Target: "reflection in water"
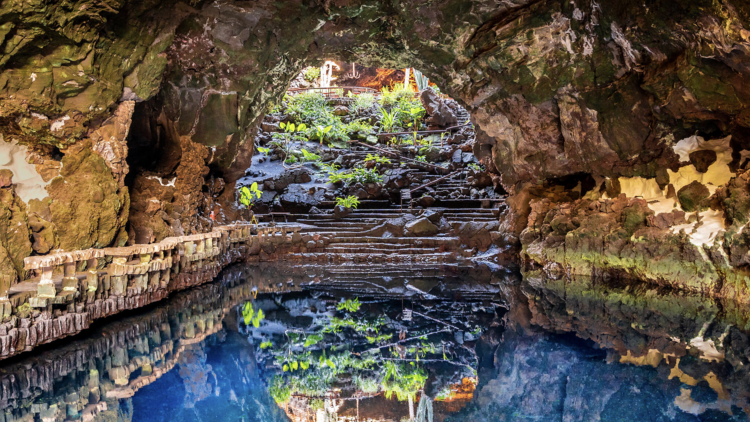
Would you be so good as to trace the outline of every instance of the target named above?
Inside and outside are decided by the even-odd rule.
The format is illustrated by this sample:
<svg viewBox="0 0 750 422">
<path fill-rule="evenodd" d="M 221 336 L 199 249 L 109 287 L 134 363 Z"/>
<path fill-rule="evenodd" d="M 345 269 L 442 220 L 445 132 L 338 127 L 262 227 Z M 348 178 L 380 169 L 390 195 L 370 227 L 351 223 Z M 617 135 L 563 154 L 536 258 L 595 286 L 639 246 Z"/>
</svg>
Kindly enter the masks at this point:
<svg viewBox="0 0 750 422">
<path fill-rule="evenodd" d="M 588 279 L 547 279 L 541 274 L 528 274 L 525 280 L 483 267 L 381 267 L 368 274 L 358 267 L 344 265 L 290 269 L 271 266 L 250 266 L 229 268 L 214 284 L 181 293 L 159 305 L 105 324 L 68 343 L 0 364 L 0 421 L 314 421 L 594 421 L 709 421 L 746 420 L 750 405 L 748 313 L 734 303 L 635 285 L 613 286 L 612 282 Z"/>
<path fill-rule="evenodd" d="M 256 355 L 269 380 L 271 395 L 293 421 L 324 420 L 392 420 L 411 419 L 434 420 L 430 414 L 456 411 L 470 399 L 476 380 L 477 355 L 473 345 L 497 316 L 493 304 L 430 300 L 376 300 L 342 299 L 338 302 L 308 296 L 291 295 L 284 298 L 257 300 L 251 306 L 264 310 L 267 316 L 264 321 L 241 321 L 241 330 L 257 346 Z"/>
</svg>

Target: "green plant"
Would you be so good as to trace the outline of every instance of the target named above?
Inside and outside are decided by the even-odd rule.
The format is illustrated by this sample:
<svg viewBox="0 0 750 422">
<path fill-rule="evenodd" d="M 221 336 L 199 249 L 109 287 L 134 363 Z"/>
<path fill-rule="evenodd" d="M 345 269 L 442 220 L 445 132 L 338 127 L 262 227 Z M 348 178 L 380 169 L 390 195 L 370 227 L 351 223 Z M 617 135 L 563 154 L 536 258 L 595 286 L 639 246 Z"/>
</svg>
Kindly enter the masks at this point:
<svg viewBox="0 0 750 422">
<path fill-rule="evenodd" d="M 316 67 L 308 67 L 302 70 L 304 79 L 309 82 L 311 82 L 319 78 L 321 73 L 320 68 Z"/>
<path fill-rule="evenodd" d="M 287 112 L 294 120 L 312 124 L 323 124 L 320 122 L 333 117 L 331 107 L 327 104 L 327 100 L 322 94 L 311 91 L 300 93 L 291 97 L 288 102 L 287 108 Z"/>
<path fill-rule="evenodd" d="M 345 208 L 352 208 L 356 209 L 359 205 L 359 201 L 357 197 L 355 196 L 349 196 L 345 198 L 336 198 L 336 206 L 342 206 Z"/>
<path fill-rule="evenodd" d="M 321 126 L 316 126 L 317 132 L 316 136 L 320 139 L 321 146 L 323 143 L 326 135 L 332 130 L 333 126 L 329 126 L 325 127 Z"/>
<path fill-rule="evenodd" d="M 357 298 L 353 299 L 355 300 L 350 299 L 340 302 L 337 306 L 337 310 L 341 311 L 346 310 L 349 312 L 356 312 L 360 309 L 361 305 Z M 349 201 L 353 201 L 353 208 L 356 208 L 356 206 L 359 202 L 356 197 L 350 196 L 344 200 L 345 199 L 337 198 L 337 205 L 341 205 L 338 202 L 341 200 L 343 204 Z M 352 206 L 343 205 L 347 208 L 352 208 Z"/>
<path fill-rule="evenodd" d="M 354 95 L 349 91 L 349 97 L 354 99 L 349 107 L 351 112 L 356 114 L 369 109 L 375 104 L 376 100 L 374 95 L 370 93 L 365 93 Z"/>
<path fill-rule="evenodd" d="M 277 375 L 273 379 L 270 384 L 269 388 L 269 392 L 271 396 L 278 405 L 282 405 L 290 400 L 292 392 L 291 391 L 291 386 L 286 383 L 283 377 Z"/>
<path fill-rule="evenodd" d="M 301 151 L 303 155 L 303 160 L 307 162 L 313 162 L 318 161 L 322 158 L 318 155 L 313 153 L 308 152 L 306 149 L 301 149 Z"/>
<path fill-rule="evenodd" d="M 267 154 L 271 151 L 270 150 L 269 148 L 259 147 L 257 149 L 259 153 Z"/>
<path fill-rule="evenodd" d="M 352 171 L 353 179 L 353 183 L 360 183 L 364 184 L 371 183 L 383 183 L 383 176 L 379 174 L 377 170 L 373 169 L 356 168 Z"/>
<path fill-rule="evenodd" d="M 254 310 L 253 306 L 251 302 L 246 302 L 241 309 L 243 320 L 246 326 L 250 326 L 252 324 L 253 327 L 257 328 L 260 326 L 260 322 L 265 318 L 265 314 L 264 314 L 262 309 L 258 309 L 257 314 Z"/>
<path fill-rule="evenodd" d="M 472 170 L 480 172 L 483 171 L 483 168 L 477 164 L 475 163 L 469 163 L 467 167 Z"/>
<path fill-rule="evenodd" d="M 420 92 L 427 88 L 429 85 L 429 79 L 423 75 L 419 70 L 413 69 L 414 76 L 417 86 L 417 87 Z"/>
<path fill-rule="evenodd" d="M 260 199 L 263 191 L 259 190 L 257 182 L 254 182 L 249 189 L 244 185 L 240 190 L 240 203 L 247 208 L 249 208 L 253 206 L 255 199 Z"/>
<path fill-rule="evenodd" d="M 366 122 L 361 120 L 357 120 L 350 123 L 346 125 L 346 132 L 350 134 L 358 132 L 365 133 L 369 133 L 372 129 L 372 125 Z"/>
<path fill-rule="evenodd" d="M 381 106 L 379 109 L 381 113 L 381 132 L 391 132 L 393 129 L 396 122 L 396 111 L 394 110 L 390 112 Z"/>
<path fill-rule="evenodd" d="M 388 158 L 378 155 L 372 155 L 368 153 L 364 161 L 367 162 L 371 161 L 375 161 L 378 164 L 391 164 L 391 160 Z"/>
<path fill-rule="evenodd" d="M 273 343 L 270 341 L 263 341 L 262 343 L 261 341 L 260 348 L 263 350 L 273 347 Z"/>
<path fill-rule="evenodd" d="M 426 156 L 422 155 L 417 155 L 415 159 L 415 161 L 425 163 L 427 162 Z"/>
<path fill-rule="evenodd" d="M 425 383 L 427 379 L 427 374 L 424 369 L 414 366 L 408 366 L 395 363 L 391 361 L 385 361 L 383 366 L 384 370 L 383 380 L 381 385 L 387 399 L 391 399 L 395 394 L 399 401 L 405 401 L 409 399 L 415 400 L 417 392 L 424 388 Z"/>
</svg>

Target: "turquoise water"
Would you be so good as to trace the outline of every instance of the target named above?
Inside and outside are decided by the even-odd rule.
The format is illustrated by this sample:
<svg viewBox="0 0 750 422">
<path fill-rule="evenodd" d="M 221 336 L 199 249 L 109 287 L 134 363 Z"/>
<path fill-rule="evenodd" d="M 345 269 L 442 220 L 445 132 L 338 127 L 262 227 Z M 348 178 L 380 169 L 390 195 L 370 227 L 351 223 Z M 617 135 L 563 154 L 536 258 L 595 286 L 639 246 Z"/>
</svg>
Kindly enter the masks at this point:
<svg viewBox="0 0 750 422">
<path fill-rule="evenodd" d="M 201 421 L 705 421 L 747 420 L 750 379 L 745 368 L 750 349 L 741 308 L 696 296 L 651 290 L 646 286 L 607 287 L 594 280 L 554 280 L 526 278 L 484 267 L 403 268 L 365 274 L 357 267 L 331 267 L 288 272 L 271 267 L 237 267 L 224 273 L 213 285 L 180 293 L 156 306 L 99 325 L 85 335 L 0 366 L 4 420 Z M 265 294 L 258 286 L 280 286 L 284 289 Z"/>
</svg>

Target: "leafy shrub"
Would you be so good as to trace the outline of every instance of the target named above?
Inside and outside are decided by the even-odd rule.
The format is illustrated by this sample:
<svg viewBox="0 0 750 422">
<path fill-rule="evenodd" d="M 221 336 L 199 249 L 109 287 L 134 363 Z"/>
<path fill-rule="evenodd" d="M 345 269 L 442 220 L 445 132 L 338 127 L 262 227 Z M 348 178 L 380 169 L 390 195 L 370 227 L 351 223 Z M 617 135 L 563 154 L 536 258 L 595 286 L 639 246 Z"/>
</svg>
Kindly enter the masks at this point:
<svg viewBox="0 0 750 422">
<path fill-rule="evenodd" d="M 329 175 L 329 182 L 334 183 L 343 182 L 347 185 L 358 183 L 366 184 L 369 183 L 382 183 L 384 177 L 378 173 L 375 169 L 354 168 L 350 173 L 337 173 Z"/>
<path fill-rule="evenodd" d="M 346 125 L 346 132 L 350 134 L 359 132 L 362 133 L 369 133 L 372 129 L 372 125 L 371 125 L 365 121 L 358 120 L 350 123 Z"/>
<path fill-rule="evenodd" d="M 240 203 L 247 208 L 251 208 L 254 203 L 255 199 L 260 199 L 262 192 L 258 187 L 257 182 L 254 182 L 249 189 L 246 185 L 240 189 Z"/>
<path fill-rule="evenodd" d="M 368 93 L 364 93 L 356 95 L 352 95 L 350 91 L 349 97 L 354 99 L 350 107 L 350 111 L 353 113 L 359 113 L 367 110 L 374 106 L 376 100 L 374 94 Z"/>
<path fill-rule="evenodd" d="M 356 209 L 359 204 L 359 199 L 355 196 L 349 196 L 345 198 L 336 198 L 336 206 L 342 206 L 345 208 L 352 208 Z M 348 308 L 338 308 L 339 310 L 346 309 L 350 309 Z M 357 301 L 357 310 L 359 305 Z M 350 312 L 357 312 L 355 310 Z"/>
<path fill-rule="evenodd" d="M 373 155 L 368 153 L 364 161 L 366 162 L 370 161 L 374 161 L 378 164 L 391 164 L 391 160 L 388 158 L 378 155 Z"/>
<path fill-rule="evenodd" d="M 277 375 L 273 379 L 269 387 L 269 392 L 271 396 L 278 405 L 282 405 L 286 403 L 290 400 L 292 392 L 291 391 L 291 386 L 286 383 L 283 377 Z"/>
<path fill-rule="evenodd" d="M 302 70 L 304 79 L 309 82 L 311 82 L 319 78 L 321 73 L 320 68 L 316 67 L 308 67 Z"/>
<path fill-rule="evenodd" d="M 322 158 L 318 155 L 313 153 L 308 152 L 306 149 L 301 149 L 301 151 L 303 155 L 303 160 L 307 162 L 311 162 L 318 161 Z"/>
<path fill-rule="evenodd" d="M 354 300 L 350 299 L 340 302 L 337 306 L 337 310 L 341 311 L 346 310 L 349 312 L 356 312 L 361 308 L 361 304 L 356 297 Z M 349 196 L 346 200 L 352 199 L 358 203 L 359 201 L 353 196 Z M 342 199 L 341 198 L 337 198 L 337 202 Z M 351 208 L 350 206 L 346 208 Z"/>
<path fill-rule="evenodd" d="M 288 103 L 287 112 L 294 120 L 316 125 L 320 124 L 319 121 L 327 119 L 329 115 L 333 117 L 331 107 L 328 106 L 326 98 L 322 94 L 309 91 L 292 96 Z"/>
</svg>

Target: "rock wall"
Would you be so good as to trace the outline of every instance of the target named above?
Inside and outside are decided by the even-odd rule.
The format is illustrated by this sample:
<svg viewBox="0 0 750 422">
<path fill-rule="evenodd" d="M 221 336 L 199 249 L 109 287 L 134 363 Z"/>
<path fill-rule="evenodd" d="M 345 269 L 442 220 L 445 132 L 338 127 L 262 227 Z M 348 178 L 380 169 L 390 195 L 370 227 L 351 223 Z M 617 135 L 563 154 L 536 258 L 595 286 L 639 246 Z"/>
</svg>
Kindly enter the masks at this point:
<svg viewBox="0 0 750 422">
<path fill-rule="evenodd" d="M 745 214 L 748 208 L 747 181 L 743 173 L 750 156 L 749 30 L 750 6 L 746 0 L 655 2 L 535 1 L 454 0 L 398 2 L 293 0 L 274 2 L 127 0 L 107 4 L 86 0 L 77 8 L 42 0 L 32 3 L 18 0 L 0 5 L 0 118 L 4 139 L 29 148 L 28 158 L 50 185 L 35 220 L 55 234 L 42 237 L 67 249 L 141 241 L 206 228 L 208 213 L 218 210 L 219 221 L 239 216 L 234 204 L 234 183 L 249 165 L 254 131 L 270 100 L 278 99 L 301 68 L 331 58 L 391 69 L 416 67 L 469 110 L 479 133 L 474 153 L 499 174 L 512 206 L 501 225 L 509 242 L 518 243 L 528 268 L 541 266 L 570 274 L 599 270 L 690 290 L 743 297 L 749 280 Z M 129 164 L 127 144 L 136 136 L 126 130 L 132 101 L 142 104 L 154 100 L 148 117 L 151 136 L 139 131 L 140 155 L 168 140 L 174 154 L 158 172 Z M 725 140 L 721 152 L 700 142 L 683 158 L 678 151 L 698 137 L 707 142 Z M 207 167 L 222 189 L 207 196 Z M 20 276 L 6 265 L 2 277 L 13 281 Z M 127 229 L 130 195 L 134 199 L 131 228 Z M 160 177 L 158 186 L 143 177 Z"/>
</svg>

